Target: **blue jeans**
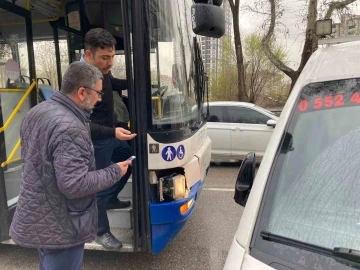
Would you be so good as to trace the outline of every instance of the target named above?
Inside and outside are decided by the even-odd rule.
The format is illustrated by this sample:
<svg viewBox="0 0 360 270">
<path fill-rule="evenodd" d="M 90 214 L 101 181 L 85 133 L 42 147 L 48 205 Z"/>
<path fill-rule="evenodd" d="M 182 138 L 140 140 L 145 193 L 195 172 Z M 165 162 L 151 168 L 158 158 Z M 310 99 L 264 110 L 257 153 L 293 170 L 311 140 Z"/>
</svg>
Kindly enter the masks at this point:
<svg viewBox="0 0 360 270">
<path fill-rule="evenodd" d="M 70 248 L 64 249 L 38 249 L 40 260 L 40 264 L 39 269 L 42 270 L 81 270 L 83 262 L 84 244 L 78 246 Z"/>
<path fill-rule="evenodd" d="M 132 156 L 132 152 L 130 147 L 127 142 L 112 138 L 113 139 L 98 140 L 93 142 L 95 152 L 96 168 L 97 170 L 105 168 L 109 166 L 113 163 L 121 162 L 126 160 Z M 110 232 L 110 228 L 106 210 L 106 207 L 109 202 L 116 202 L 119 192 L 123 189 L 127 182 L 132 172 L 131 166 L 129 166 L 127 173 L 116 183 L 112 187 L 97 194 L 98 220 L 98 237 L 106 233 Z"/>
</svg>

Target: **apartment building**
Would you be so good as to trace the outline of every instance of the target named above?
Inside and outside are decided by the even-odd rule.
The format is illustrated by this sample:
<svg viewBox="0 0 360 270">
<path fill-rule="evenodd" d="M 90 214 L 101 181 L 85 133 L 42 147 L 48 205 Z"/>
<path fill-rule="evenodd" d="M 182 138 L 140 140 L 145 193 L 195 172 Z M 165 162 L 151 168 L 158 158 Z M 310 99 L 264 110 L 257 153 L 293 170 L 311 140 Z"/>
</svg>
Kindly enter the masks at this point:
<svg viewBox="0 0 360 270">
<path fill-rule="evenodd" d="M 218 68 L 218 60 L 221 59 L 221 39 L 218 39 L 206 37 L 200 37 L 200 42 L 205 69 L 207 72 L 211 71 L 216 72 Z M 233 27 L 232 14 L 230 6 L 228 0 L 224 0 L 222 7 L 225 13 L 225 35 L 221 38 L 232 37 L 233 35 Z"/>
<path fill-rule="evenodd" d="M 360 15 L 346 14 L 345 14 L 341 16 L 341 21 L 338 23 L 333 23 L 332 28 L 332 37 L 335 38 L 343 37 L 356 36 L 360 35 Z"/>
</svg>

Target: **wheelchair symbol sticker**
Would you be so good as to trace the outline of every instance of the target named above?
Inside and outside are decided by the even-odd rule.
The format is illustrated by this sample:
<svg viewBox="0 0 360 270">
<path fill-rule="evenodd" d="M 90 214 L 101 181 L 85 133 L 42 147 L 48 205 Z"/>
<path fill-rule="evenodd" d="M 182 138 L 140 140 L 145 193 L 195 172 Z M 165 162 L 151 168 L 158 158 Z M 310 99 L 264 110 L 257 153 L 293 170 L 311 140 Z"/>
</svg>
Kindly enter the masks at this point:
<svg viewBox="0 0 360 270">
<path fill-rule="evenodd" d="M 180 145 L 177 150 L 177 156 L 179 160 L 182 160 L 184 158 L 185 154 L 185 149 L 183 145 Z"/>
<path fill-rule="evenodd" d="M 169 162 L 174 160 L 176 156 L 176 149 L 172 146 L 166 146 L 162 151 L 162 157 L 164 160 Z"/>
</svg>

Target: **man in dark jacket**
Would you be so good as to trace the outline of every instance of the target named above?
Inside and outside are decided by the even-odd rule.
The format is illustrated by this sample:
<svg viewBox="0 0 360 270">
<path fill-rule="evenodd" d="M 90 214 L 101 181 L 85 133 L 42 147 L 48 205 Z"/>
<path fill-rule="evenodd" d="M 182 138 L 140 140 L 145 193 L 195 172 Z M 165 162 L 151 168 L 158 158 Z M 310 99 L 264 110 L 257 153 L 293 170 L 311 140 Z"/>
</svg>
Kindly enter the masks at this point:
<svg viewBox="0 0 360 270">
<path fill-rule="evenodd" d="M 10 235 L 14 242 L 21 246 L 31 248 L 38 248 L 40 256 L 40 269 L 59 270 L 65 269 L 74 270 L 81 269 L 84 247 L 84 243 L 94 240 L 97 232 L 97 217 L 96 194 L 114 185 L 127 171 L 130 161 L 115 164 L 100 170 L 95 170 L 95 164 L 94 151 L 90 135 L 89 123 L 90 114 L 96 102 L 100 102 L 102 95 L 102 74 L 96 68 L 85 63 L 75 62 L 68 67 L 63 79 L 61 90 L 55 93 L 51 100 L 40 103 L 29 111 L 23 119 L 20 130 L 22 161 L 22 180 L 18 203 L 10 229 Z"/>
<path fill-rule="evenodd" d="M 137 136 L 126 129 L 118 127 L 114 127 L 114 104 L 113 91 L 117 91 L 127 89 L 127 81 L 117 79 L 111 76 L 110 71 L 113 65 L 116 41 L 112 35 L 107 30 L 100 28 L 96 28 L 90 30 L 86 35 L 84 40 L 85 46 L 85 53 L 83 57 L 83 61 L 99 69 L 103 75 L 103 94 L 102 101 L 96 105 L 91 116 L 91 135 L 95 150 L 96 168 L 100 169 L 108 167 L 113 162 L 117 162 L 126 160 L 131 157 L 132 151 L 127 141 Z M 106 249 L 118 249 L 123 245 L 118 239 L 114 237 L 110 230 L 109 222 L 106 210 L 111 209 L 130 207 L 130 201 L 120 201 L 117 197 L 119 193 L 124 187 L 128 180 L 131 174 L 131 166 L 120 181 L 110 188 L 102 192 L 97 195 L 98 216 L 98 236 L 96 241 Z"/>
</svg>

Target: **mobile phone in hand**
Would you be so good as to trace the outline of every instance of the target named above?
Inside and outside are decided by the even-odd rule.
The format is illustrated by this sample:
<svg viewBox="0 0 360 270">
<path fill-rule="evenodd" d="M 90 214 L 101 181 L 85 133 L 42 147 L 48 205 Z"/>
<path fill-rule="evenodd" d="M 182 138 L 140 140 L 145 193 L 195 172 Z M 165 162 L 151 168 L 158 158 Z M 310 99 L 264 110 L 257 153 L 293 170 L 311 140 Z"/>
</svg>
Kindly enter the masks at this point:
<svg viewBox="0 0 360 270">
<path fill-rule="evenodd" d="M 134 161 L 132 160 L 136 159 L 136 156 L 132 156 L 126 160 L 130 161 Z"/>
</svg>

